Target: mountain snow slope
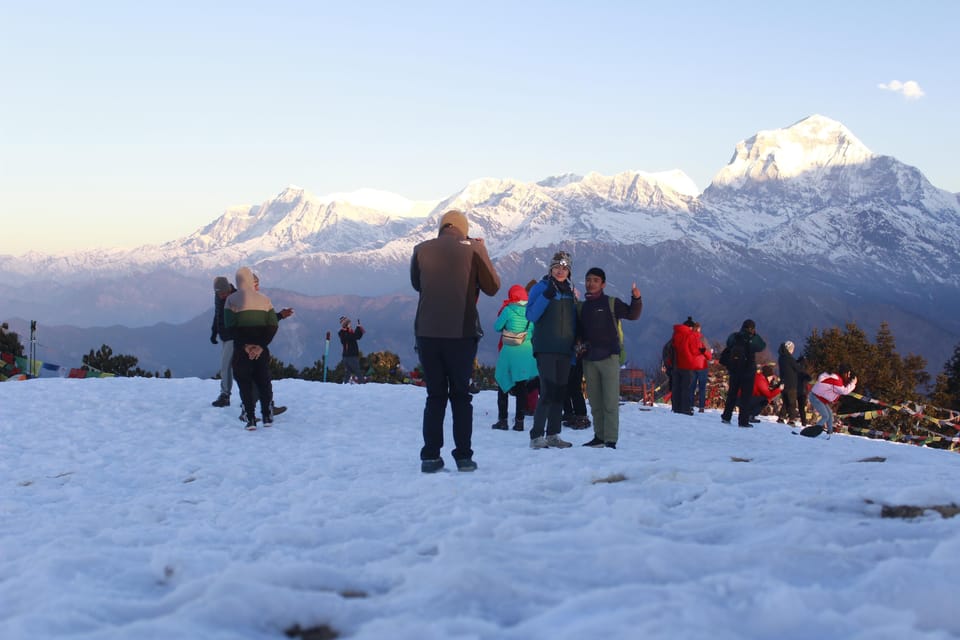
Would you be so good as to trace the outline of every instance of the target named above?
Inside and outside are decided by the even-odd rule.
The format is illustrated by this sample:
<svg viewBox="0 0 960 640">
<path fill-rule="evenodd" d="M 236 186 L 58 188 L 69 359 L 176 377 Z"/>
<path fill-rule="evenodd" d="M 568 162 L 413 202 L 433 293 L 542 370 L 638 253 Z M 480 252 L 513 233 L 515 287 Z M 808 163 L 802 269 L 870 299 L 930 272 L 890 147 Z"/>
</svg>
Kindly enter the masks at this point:
<svg viewBox="0 0 960 640">
<path fill-rule="evenodd" d="M 960 335 L 956 301 L 960 299 L 960 204 L 956 195 L 932 186 L 920 171 L 891 157 L 874 154 L 841 123 L 817 114 L 782 129 L 762 131 L 736 145 L 732 158 L 702 193 L 683 172 L 558 175 L 532 183 L 492 178 L 477 179 L 442 201 L 421 203 L 371 190 L 319 197 L 293 186 L 260 205 L 230 208 L 208 225 L 185 238 L 129 251 L 113 250 L 61 255 L 0 256 L 0 300 L 9 314 L 51 325 L 98 326 L 117 324 L 142 327 L 161 322 L 185 323 L 211 310 L 213 277 L 252 263 L 266 284 L 308 298 L 411 296 L 407 265 L 414 244 L 435 236 L 440 215 L 452 206 L 468 210 L 472 236 L 484 238 L 506 286 L 543 275 L 551 253 L 559 247 L 574 251 L 574 280 L 592 265 L 604 266 L 611 277 L 610 292 L 624 296 L 635 278 L 646 295 L 636 352 L 652 358 L 669 325 L 695 312 L 727 330 L 748 315 L 767 320 L 795 341 L 814 328 L 857 321 L 870 328 L 895 316 L 905 324 L 904 343 L 939 365 Z M 389 330 L 391 344 L 410 344 L 408 324 Z M 495 313 L 500 298 L 480 301 L 484 313 Z M 306 354 L 315 344 L 290 348 Z"/>
</svg>

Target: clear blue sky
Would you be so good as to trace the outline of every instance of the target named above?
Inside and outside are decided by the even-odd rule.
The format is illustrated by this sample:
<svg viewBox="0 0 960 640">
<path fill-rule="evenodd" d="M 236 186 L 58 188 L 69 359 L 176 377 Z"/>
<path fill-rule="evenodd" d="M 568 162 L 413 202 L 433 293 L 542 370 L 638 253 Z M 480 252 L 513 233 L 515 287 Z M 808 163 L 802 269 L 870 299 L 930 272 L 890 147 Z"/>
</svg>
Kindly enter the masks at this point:
<svg viewBox="0 0 960 640">
<path fill-rule="evenodd" d="M 761 130 L 787 126 L 815 112 L 841 121 L 875 153 L 890 155 L 921 169 L 937 187 L 959 192 L 960 108 L 960 2 L 943 1 L 717 2 L 338 2 L 273 0 L 269 2 L 19 2 L 0 0 L 0 217 L 0 254 L 156 244 L 188 235 L 236 204 L 259 204 L 293 183 L 319 195 L 370 187 L 417 199 L 445 198 L 476 177 L 497 177 L 532 181 L 560 173 L 684 170 L 702 190 L 729 160 L 737 142 Z M 908 97 L 891 82 L 916 82 L 923 95 Z"/>
</svg>

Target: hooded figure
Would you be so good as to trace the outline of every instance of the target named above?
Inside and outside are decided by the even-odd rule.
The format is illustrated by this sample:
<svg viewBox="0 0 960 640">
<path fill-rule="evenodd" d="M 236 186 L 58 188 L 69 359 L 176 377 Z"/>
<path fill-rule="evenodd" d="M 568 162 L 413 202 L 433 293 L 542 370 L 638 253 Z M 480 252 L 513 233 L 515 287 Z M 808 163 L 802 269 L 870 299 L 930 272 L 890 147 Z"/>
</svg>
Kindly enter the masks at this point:
<svg viewBox="0 0 960 640">
<path fill-rule="evenodd" d="M 268 347 L 278 328 L 277 315 L 269 298 L 256 290 L 253 272 L 247 267 L 241 267 L 236 274 L 237 291 L 225 300 L 224 320 L 234 339 L 233 368 L 247 420 L 247 430 L 254 430 L 257 424 L 253 391 L 254 386 L 258 389 L 264 426 L 271 426 L 273 419 L 270 409 L 273 397 L 269 371 L 270 355 Z"/>
<path fill-rule="evenodd" d="M 495 378 L 500 388 L 507 392 L 512 391 L 517 383 L 525 383 L 538 375 L 532 348 L 534 325 L 526 319 L 525 311 L 528 299 L 526 290 L 521 285 L 513 285 L 494 324 L 494 330 L 498 332 L 507 331 L 517 334 L 526 333 L 523 341 L 518 345 L 503 344 L 497 359 Z"/>
</svg>

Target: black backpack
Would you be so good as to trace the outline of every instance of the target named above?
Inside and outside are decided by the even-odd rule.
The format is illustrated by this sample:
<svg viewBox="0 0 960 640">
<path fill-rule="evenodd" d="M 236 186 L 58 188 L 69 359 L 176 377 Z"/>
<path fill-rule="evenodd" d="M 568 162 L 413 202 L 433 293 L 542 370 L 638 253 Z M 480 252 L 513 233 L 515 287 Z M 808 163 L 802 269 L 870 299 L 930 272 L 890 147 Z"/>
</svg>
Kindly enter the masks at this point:
<svg viewBox="0 0 960 640">
<path fill-rule="evenodd" d="M 738 333 L 734 339 L 733 344 L 724 348 L 719 357 L 719 362 L 729 370 L 737 370 L 742 369 L 746 365 L 749 354 L 749 344 Z"/>
</svg>

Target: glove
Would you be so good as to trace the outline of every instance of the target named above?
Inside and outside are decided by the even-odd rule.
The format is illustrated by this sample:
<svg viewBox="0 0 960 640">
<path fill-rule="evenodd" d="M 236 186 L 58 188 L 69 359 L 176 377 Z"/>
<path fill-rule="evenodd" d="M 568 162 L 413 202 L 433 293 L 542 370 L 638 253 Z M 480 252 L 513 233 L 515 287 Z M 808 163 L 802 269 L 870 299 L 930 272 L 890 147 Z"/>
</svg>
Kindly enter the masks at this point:
<svg viewBox="0 0 960 640">
<path fill-rule="evenodd" d="M 556 289 L 551 283 L 542 293 L 543 297 L 549 299 L 554 299 L 557 293 Z"/>
<path fill-rule="evenodd" d="M 217 335 L 215 331 L 211 335 L 210 340 L 212 344 L 218 344 Z"/>
</svg>

